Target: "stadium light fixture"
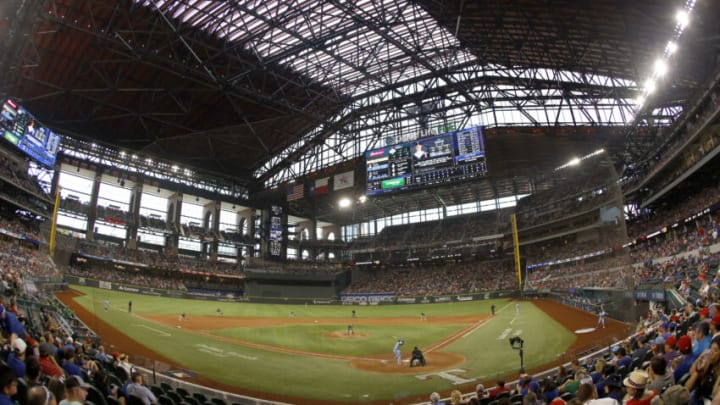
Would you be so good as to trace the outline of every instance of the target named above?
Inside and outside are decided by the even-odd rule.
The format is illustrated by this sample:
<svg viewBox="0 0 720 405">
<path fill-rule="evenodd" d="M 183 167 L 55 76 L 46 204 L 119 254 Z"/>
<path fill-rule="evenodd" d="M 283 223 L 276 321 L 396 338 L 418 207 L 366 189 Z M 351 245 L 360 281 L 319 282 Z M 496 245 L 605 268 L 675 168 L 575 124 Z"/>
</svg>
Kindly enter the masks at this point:
<svg viewBox="0 0 720 405">
<path fill-rule="evenodd" d="M 347 208 L 351 206 L 352 205 L 352 201 L 348 198 L 346 197 L 342 197 L 338 202 L 339 207 L 342 208 Z"/>
<path fill-rule="evenodd" d="M 651 94 L 655 91 L 656 87 L 656 84 L 654 80 L 653 79 L 649 79 L 645 81 L 644 88 L 646 94 Z"/>
<path fill-rule="evenodd" d="M 358 199 L 358 201 L 362 204 L 363 204 L 367 201 L 367 197 L 365 195 L 361 195 Z"/>
<path fill-rule="evenodd" d="M 673 41 L 669 41 L 666 47 L 666 52 L 668 55 L 672 55 L 673 54 L 677 51 L 678 47 L 677 43 Z"/>
<path fill-rule="evenodd" d="M 667 71 L 667 65 L 664 60 L 659 58 L 655 61 L 654 66 L 654 72 L 657 77 L 661 77 L 665 75 Z"/>
<path fill-rule="evenodd" d="M 569 166 L 575 166 L 580 164 L 580 159 L 576 157 L 576 158 L 571 159 L 568 163 Z"/>
<path fill-rule="evenodd" d="M 688 25 L 689 21 L 689 15 L 687 11 L 688 10 L 681 9 L 683 10 L 679 10 L 676 14 L 676 20 L 680 30 L 682 30 Z"/>
</svg>

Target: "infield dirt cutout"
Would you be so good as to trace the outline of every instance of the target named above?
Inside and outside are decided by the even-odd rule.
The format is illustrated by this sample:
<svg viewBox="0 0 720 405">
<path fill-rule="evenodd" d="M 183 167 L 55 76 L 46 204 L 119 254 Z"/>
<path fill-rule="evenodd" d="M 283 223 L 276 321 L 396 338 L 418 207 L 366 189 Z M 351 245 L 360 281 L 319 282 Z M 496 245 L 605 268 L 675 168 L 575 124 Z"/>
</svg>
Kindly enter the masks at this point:
<svg viewBox="0 0 720 405">
<path fill-rule="evenodd" d="M 440 350 L 490 319 L 488 315 L 468 316 L 446 316 L 421 320 L 417 317 L 362 318 L 344 319 L 282 318 L 231 317 L 219 316 L 193 316 L 181 321 L 176 315 L 142 315 L 144 319 L 173 327 L 180 326 L 186 331 L 211 338 L 249 347 L 304 356 L 318 357 L 349 361 L 350 366 L 364 371 L 397 374 L 421 374 L 456 367 L 462 364 L 465 360 L 464 356 L 444 352 Z M 361 329 L 363 325 L 392 325 L 396 326 L 425 324 L 432 325 L 467 325 L 455 333 L 426 347 L 421 348 L 426 360 L 426 366 L 418 367 L 409 367 L 410 353 L 413 347 L 404 347 L 402 365 L 397 365 L 390 349 L 387 353 L 366 356 L 350 356 L 311 352 L 240 340 L 208 333 L 207 331 L 241 327 L 260 327 L 294 325 L 338 325 L 338 331 L 329 333 L 319 333 L 319 337 L 325 339 L 364 339 L 369 336 L 361 331 L 350 334 L 345 333 L 348 323 L 352 323 L 354 329 Z"/>
</svg>

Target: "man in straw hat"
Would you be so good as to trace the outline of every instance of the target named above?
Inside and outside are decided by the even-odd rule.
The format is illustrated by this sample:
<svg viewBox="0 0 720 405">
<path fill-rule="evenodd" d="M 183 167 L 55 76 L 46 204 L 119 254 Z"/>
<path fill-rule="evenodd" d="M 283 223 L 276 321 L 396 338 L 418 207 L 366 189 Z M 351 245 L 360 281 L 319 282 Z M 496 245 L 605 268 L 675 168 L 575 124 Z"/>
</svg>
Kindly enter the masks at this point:
<svg viewBox="0 0 720 405">
<path fill-rule="evenodd" d="M 624 405 L 650 405 L 651 401 L 656 395 L 654 391 L 646 389 L 648 380 L 648 374 L 643 371 L 636 370 L 636 371 L 631 372 L 629 376 L 623 380 L 623 384 L 626 388 L 626 395 L 624 399 Z"/>
</svg>

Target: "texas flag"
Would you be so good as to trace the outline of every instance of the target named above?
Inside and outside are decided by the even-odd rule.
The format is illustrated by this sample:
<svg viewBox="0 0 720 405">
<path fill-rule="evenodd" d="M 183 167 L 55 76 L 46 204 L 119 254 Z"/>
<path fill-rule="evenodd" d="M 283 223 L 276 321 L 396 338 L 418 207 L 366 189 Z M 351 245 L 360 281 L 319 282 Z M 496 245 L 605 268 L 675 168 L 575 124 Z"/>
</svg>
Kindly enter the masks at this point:
<svg viewBox="0 0 720 405">
<path fill-rule="evenodd" d="M 354 174 L 353 170 L 348 172 L 342 173 L 335 175 L 333 180 L 334 186 L 334 190 L 338 190 L 353 187 L 354 185 Z"/>
<path fill-rule="evenodd" d="M 311 182 L 311 194 L 317 196 L 329 193 L 329 177 L 324 177 L 326 178 L 317 179 Z"/>
</svg>

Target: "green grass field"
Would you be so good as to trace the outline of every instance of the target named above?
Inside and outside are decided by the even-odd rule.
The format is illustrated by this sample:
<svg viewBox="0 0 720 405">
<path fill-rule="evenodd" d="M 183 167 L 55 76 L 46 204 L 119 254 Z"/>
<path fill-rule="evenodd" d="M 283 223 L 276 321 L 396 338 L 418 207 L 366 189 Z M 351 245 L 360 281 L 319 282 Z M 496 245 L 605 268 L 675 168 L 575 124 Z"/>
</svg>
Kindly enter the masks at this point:
<svg viewBox="0 0 720 405">
<path fill-rule="evenodd" d="M 514 304 L 506 300 L 492 300 L 455 303 L 414 305 L 391 305 L 362 307 L 234 303 L 164 298 L 74 286 L 86 295 L 75 299 L 78 303 L 145 346 L 192 371 L 222 383 L 246 389 L 295 397 L 350 402 L 363 402 L 423 395 L 433 391 L 444 391 L 455 388 L 451 381 L 437 376 L 427 379 L 417 378 L 424 370 L 417 367 L 417 374 L 389 374 L 365 371 L 351 367 L 348 360 L 306 356 L 250 347 L 227 341 L 226 337 L 271 346 L 324 354 L 353 356 L 391 354 L 396 337 L 402 337 L 406 342 L 403 355 L 408 357 L 412 346 L 426 347 L 463 329 L 469 325 L 435 324 L 405 326 L 395 325 L 367 325 L 354 328 L 365 335 L 362 339 L 329 339 L 324 334 L 344 331 L 353 307 L 361 318 L 416 317 L 422 312 L 431 317 L 489 314 L 492 303 L 498 309 L 497 316 L 441 350 L 464 356 L 465 361 L 454 374 L 465 380 L 487 381 L 499 376 L 517 373 L 519 365 L 518 352 L 509 347 L 508 338 L 519 334 L 525 341 L 525 368 L 538 367 L 554 360 L 571 345 L 575 336 L 529 302 L 521 303 L 521 317 L 515 318 Z M 299 319 L 324 320 L 320 325 L 307 324 L 255 327 L 235 327 L 198 333 L 145 320 L 142 315 L 176 315 L 184 311 L 189 316 L 213 316 L 219 306 L 226 318 L 239 317 L 287 318 L 292 310 Z M 103 302 L 106 297 L 111 301 L 110 312 L 103 311 Z M 102 336 L 102 328 L 89 322 L 88 326 Z M 133 301 L 133 315 L 127 312 L 127 302 Z"/>
</svg>

